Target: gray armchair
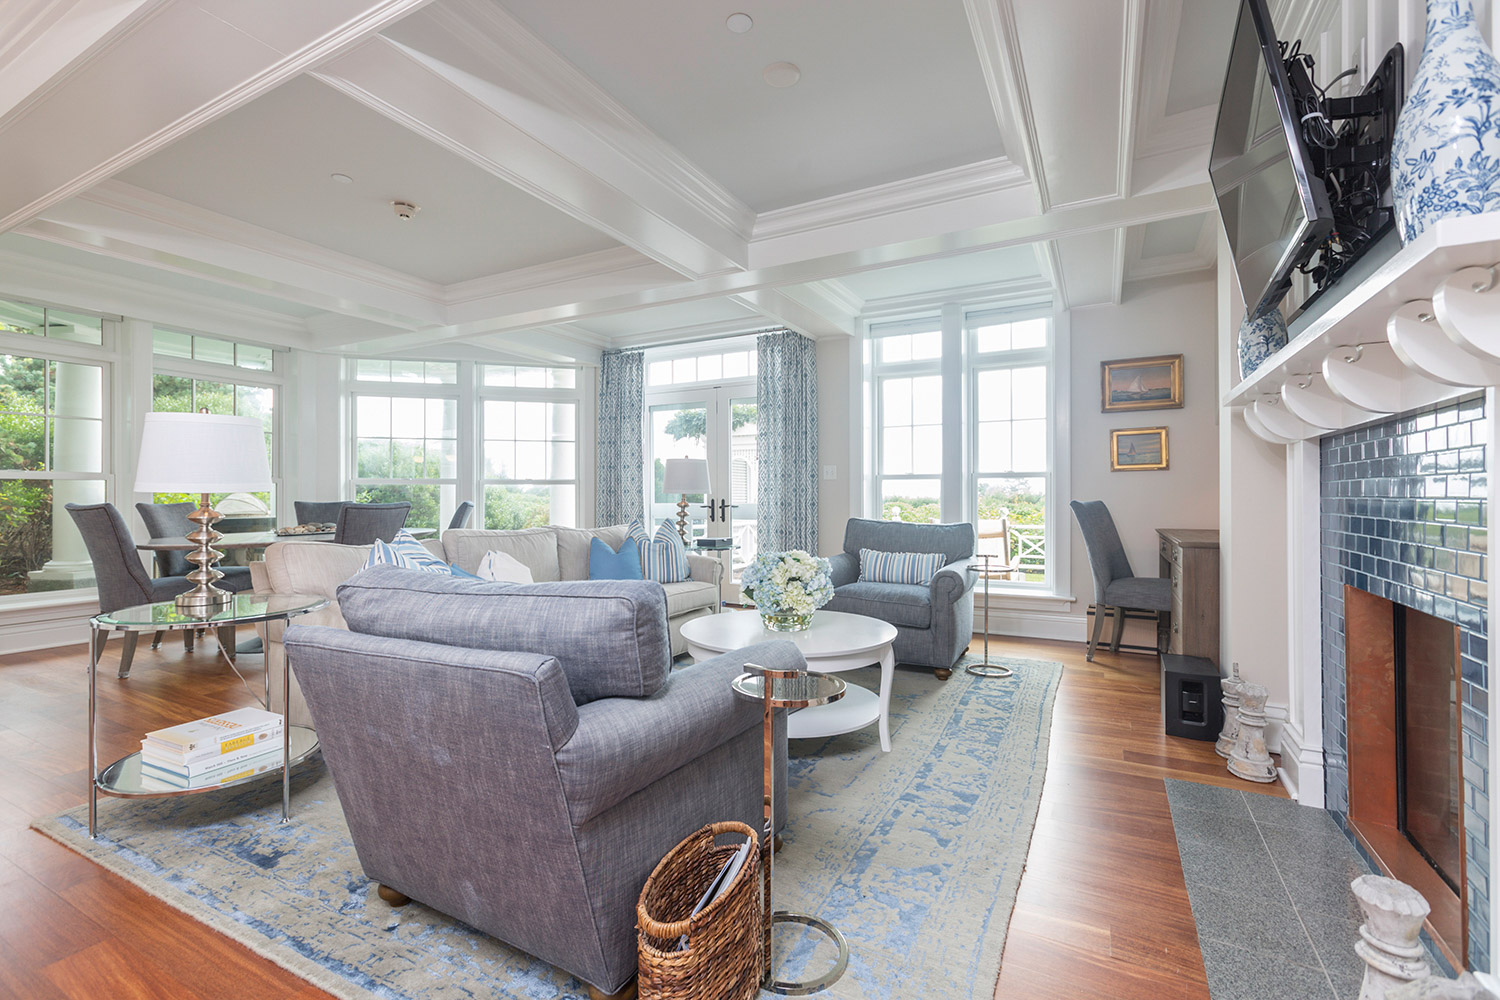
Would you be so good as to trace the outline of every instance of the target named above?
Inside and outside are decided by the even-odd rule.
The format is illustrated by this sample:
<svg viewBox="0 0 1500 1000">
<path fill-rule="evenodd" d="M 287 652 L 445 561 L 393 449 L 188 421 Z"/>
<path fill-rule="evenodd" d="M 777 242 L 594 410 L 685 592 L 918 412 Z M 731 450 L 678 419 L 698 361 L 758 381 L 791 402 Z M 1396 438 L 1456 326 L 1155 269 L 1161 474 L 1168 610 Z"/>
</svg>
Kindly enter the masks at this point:
<svg viewBox="0 0 1500 1000">
<path fill-rule="evenodd" d="M 1170 629 L 1171 581 L 1167 578 L 1141 578 L 1134 575 L 1112 517 L 1103 501 L 1074 501 L 1070 505 L 1078 522 L 1086 546 L 1095 586 L 1095 613 L 1093 626 L 1087 649 L 1086 659 L 1092 661 L 1102 635 L 1103 620 L 1112 610 L 1114 617 L 1111 652 L 1119 653 L 1123 632 L 1125 610 L 1153 611 L 1157 616 L 1158 650 L 1165 653 Z"/>
<path fill-rule="evenodd" d="M 843 552 L 831 557 L 835 597 L 826 607 L 830 610 L 861 614 L 889 622 L 898 629 L 893 651 L 898 662 L 933 668 L 937 678 L 946 680 L 973 638 L 973 587 L 977 576 L 971 571 L 977 536 L 972 523 L 915 524 L 854 518 L 847 523 Z M 892 552 L 944 553 L 947 561 L 927 586 L 859 581 L 861 548 Z"/>
<path fill-rule="evenodd" d="M 748 661 L 789 670 L 806 668 L 800 652 L 789 641 L 767 642 L 672 672 L 664 590 L 648 581 L 574 582 L 521 585 L 478 583 L 393 567 L 375 567 L 341 585 L 337 597 L 350 630 L 293 625 L 283 638 L 341 801 L 361 866 L 393 906 L 414 898 L 583 979 L 594 997 L 620 994 L 636 974 L 635 903 L 653 866 L 681 839 L 710 821 L 739 820 L 761 830 L 763 749 L 758 706 L 733 695 L 729 684 Z M 784 720 L 777 720 L 776 775 L 785 783 Z"/>
</svg>

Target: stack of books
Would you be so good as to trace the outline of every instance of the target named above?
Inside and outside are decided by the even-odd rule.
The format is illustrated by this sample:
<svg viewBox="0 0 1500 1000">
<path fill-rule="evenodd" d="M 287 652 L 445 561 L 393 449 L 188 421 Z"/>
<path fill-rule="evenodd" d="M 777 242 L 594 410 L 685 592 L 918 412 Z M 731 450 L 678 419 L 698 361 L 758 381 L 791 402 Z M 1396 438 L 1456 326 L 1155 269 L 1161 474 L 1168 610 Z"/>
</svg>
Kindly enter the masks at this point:
<svg viewBox="0 0 1500 1000">
<path fill-rule="evenodd" d="M 283 719 L 281 715 L 256 708 L 244 708 L 148 733 L 142 741 L 141 760 L 141 778 L 180 788 L 229 783 L 282 765 Z"/>
</svg>

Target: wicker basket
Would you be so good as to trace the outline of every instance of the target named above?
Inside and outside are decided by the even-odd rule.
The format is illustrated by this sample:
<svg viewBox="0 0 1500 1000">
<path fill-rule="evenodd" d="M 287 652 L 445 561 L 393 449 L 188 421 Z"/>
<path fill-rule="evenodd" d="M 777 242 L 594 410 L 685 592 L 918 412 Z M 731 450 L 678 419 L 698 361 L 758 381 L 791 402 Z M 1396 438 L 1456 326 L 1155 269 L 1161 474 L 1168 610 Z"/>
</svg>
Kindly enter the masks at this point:
<svg viewBox="0 0 1500 1000">
<path fill-rule="evenodd" d="M 758 994 L 762 971 L 760 885 L 761 862 L 757 835 L 749 826 L 736 822 L 722 822 L 703 827 L 677 845 L 662 859 L 646 882 L 637 906 L 640 1000 L 746 1000 Z M 688 916 L 736 846 L 715 846 L 715 837 L 726 833 L 751 838 L 751 853 L 728 890 L 693 917 Z M 688 937 L 688 948 L 678 951 L 681 936 Z"/>
</svg>

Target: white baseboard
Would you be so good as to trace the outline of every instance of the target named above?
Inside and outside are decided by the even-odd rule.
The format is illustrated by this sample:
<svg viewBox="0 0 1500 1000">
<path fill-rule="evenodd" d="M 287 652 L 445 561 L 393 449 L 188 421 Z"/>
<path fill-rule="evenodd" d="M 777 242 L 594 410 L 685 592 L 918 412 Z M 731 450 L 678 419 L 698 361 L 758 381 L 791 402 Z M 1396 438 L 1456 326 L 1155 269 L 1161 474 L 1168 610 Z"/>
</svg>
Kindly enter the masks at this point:
<svg viewBox="0 0 1500 1000">
<path fill-rule="evenodd" d="M 1321 748 L 1304 745 L 1304 736 L 1288 722 L 1281 726 L 1279 745 L 1281 764 L 1278 772 L 1282 782 L 1293 799 L 1304 805 L 1321 808 L 1325 805 L 1324 792 L 1324 768 Z"/>
<path fill-rule="evenodd" d="M 989 613 L 989 631 L 992 636 L 1007 636 L 1024 638 L 1082 642 L 1087 640 L 1085 616 L 1063 612 L 1011 608 L 1001 609 L 992 606 Z M 975 628 L 976 634 L 982 634 L 984 623 L 981 613 L 976 615 Z"/>
<path fill-rule="evenodd" d="M 98 599 L 96 593 L 91 590 L 63 600 L 20 603 L 0 609 L 0 654 L 18 653 L 88 642 L 90 617 L 98 613 Z"/>
</svg>

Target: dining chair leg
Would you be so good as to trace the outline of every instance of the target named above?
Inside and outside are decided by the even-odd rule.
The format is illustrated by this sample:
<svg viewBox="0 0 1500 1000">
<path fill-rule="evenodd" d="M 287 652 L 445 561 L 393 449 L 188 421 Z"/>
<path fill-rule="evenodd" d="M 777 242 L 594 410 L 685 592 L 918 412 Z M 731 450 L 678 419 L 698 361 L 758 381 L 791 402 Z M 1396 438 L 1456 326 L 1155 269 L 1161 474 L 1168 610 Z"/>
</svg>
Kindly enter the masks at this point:
<svg viewBox="0 0 1500 1000">
<path fill-rule="evenodd" d="M 1102 635 L 1103 619 L 1108 609 L 1101 605 L 1096 605 L 1092 632 L 1087 649 L 1086 660 L 1092 661 Z"/>
<path fill-rule="evenodd" d="M 154 633 L 150 649 L 155 650 L 159 649 L 161 643 L 165 635 L 165 631 L 158 631 Z"/>
<path fill-rule="evenodd" d="M 195 642 L 195 629 L 184 629 L 182 633 L 185 652 L 186 651 L 190 652 L 194 650 Z"/>
<path fill-rule="evenodd" d="M 95 663 L 102 659 L 106 647 L 106 643 L 108 635 L 108 630 L 102 629 L 92 630 L 92 634 L 90 642 L 93 648 L 92 653 Z"/>
<path fill-rule="evenodd" d="M 1169 611 L 1158 612 L 1158 621 L 1157 625 L 1158 635 L 1158 652 L 1165 655 L 1168 651 L 1170 645 L 1171 627 L 1172 619 Z"/>
<path fill-rule="evenodd" d="M 128 678 L 130 671 L 133 657 L 139 637 L 139 633 L 132 631 L 125 631 L 123 635 L 123 646 L 121 659 L 117 675 L 121 679 Z"/>
<path fill-rule="evenodd" d="M 1122 642 L 1124 625 L 1124 614 L 1125 610 L 1122 606 L 1114 609 L 1114 619 L 1112 639 L 1110 648 L 1112 653 L 1118 653 Z"/>
<path fill-rule="evenodd" d="M 236 628 L 231 624 L 217 627 L 217 638 L 224 655 L 232 665 L 235 661 L 236 653 Z"/>
</svg>

